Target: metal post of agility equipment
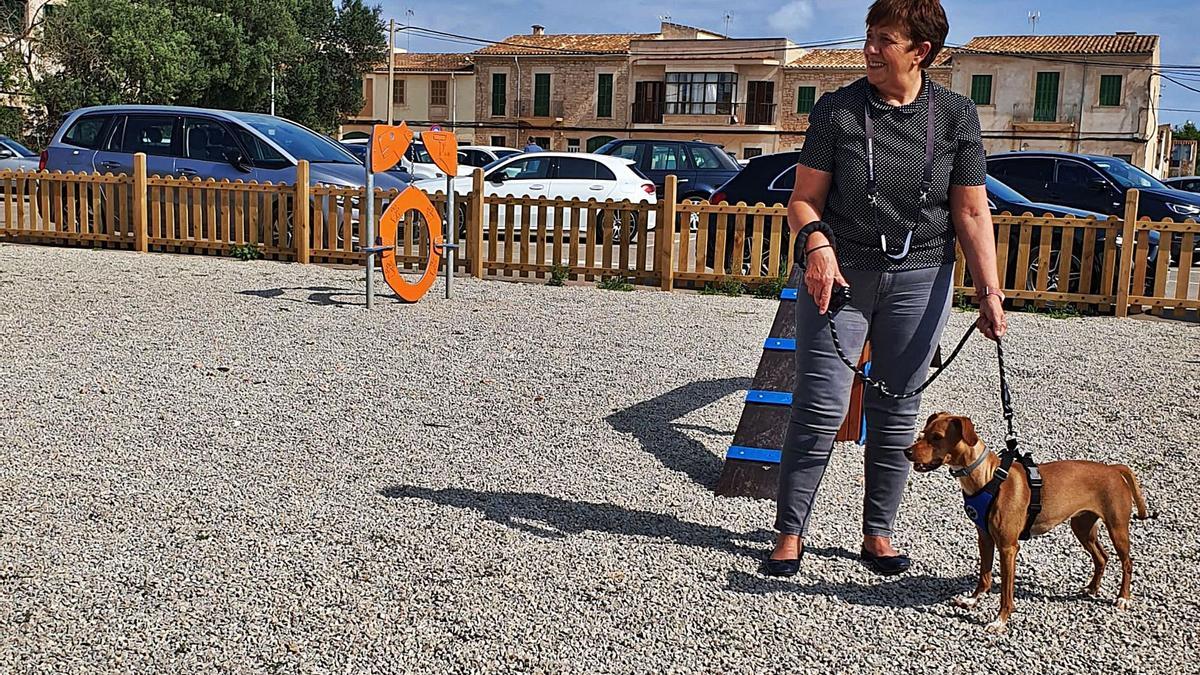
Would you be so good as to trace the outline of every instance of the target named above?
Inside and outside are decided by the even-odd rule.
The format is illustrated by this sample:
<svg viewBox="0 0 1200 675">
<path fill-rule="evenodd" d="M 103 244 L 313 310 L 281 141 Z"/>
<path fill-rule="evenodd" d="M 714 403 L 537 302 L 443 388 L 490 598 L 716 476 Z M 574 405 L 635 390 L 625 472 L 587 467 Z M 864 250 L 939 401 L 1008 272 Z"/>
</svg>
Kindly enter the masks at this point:
<svg viewBox="0 0 1200 675">
<path fill-rule="evenodd" d="M 374 180 L 372 168 L 372 148 L 374 137 L 374 128 L 367 143 L 367 155 L 365 165 L 366 178 L 365 183 L 365 227 L 360 229 L 360 236 L 365 228 L 365 240 L 368 251 L 366 262 L 366 306 L 368 310 L 373 309 L 374 299 L 374 282 L 375 248 L 374 203 Z"/>
<path fill-rule="evenodd" d="M 445 299 L 451 299 L 451 281 L 455 266 L 455 256 L 457 249 L 455 202 L 455 184 L 456 176 L 447 173 L 447 219 L 447 227 L 445 235 L 445 240 L 449 245 L 444 248 L 446 264 L 445 277 Z"/>
</svg>

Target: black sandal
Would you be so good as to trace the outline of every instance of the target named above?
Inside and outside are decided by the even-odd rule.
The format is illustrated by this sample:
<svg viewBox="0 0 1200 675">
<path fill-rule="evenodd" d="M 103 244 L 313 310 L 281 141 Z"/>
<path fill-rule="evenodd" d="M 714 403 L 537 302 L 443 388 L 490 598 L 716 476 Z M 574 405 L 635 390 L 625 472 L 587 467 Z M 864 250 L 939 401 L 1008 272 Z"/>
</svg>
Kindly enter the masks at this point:
<svg viewBox="0 0 1200 675">
<path fill-rule="evenodd" d="M 892 576 L 905 572 L 911 568 L 911 559 L 903 553 L 893 556 L 877 556 L 861 548 L 859 557 L 869 569 L 882 576 Z"/>
</svg>

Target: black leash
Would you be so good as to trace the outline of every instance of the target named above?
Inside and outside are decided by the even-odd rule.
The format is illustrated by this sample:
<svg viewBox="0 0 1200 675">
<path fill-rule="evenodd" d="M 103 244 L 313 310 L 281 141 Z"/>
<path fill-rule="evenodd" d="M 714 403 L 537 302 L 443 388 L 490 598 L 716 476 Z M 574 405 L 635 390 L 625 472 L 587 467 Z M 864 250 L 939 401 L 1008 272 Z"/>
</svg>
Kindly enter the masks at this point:
<svg viewBox="0 0 1200 675">
<path fill-rule="evenodd" d="M 836 287 L 833 291 L 833 298 L 827 313 L 832 341 L 836 352 L 845 365 L 855 372 L 864 383 L 874 389 L 884 398 L 901 400 L 917 396 L 932 384 L 950 365 L 957 357 L 976 328 L 974 323 L 970 326 L 953 351 L 924 383 L 910 392 L 895 393 L 890 390 L 885 383 L 871 377 L 850 360 L 841 346 L 834 319 L 849 300 L 849 289 L 845 287 Z M 1012 430 L 1011 407 L 1009 407 L 1009 424 L 1010 436 Z M 1008 385 L 1003 385 L 1006 392 Z M 1003 364 L 1001 370 L 1003 374 Z"/>
</svg>

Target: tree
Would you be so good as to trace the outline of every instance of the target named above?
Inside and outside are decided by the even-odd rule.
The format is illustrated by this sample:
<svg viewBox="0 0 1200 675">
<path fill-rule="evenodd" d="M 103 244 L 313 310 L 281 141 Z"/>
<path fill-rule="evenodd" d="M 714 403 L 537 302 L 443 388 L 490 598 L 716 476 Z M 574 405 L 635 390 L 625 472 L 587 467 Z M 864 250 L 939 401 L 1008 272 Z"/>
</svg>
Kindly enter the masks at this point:
<svg viewBox="0 0 1200 675">
<path fill-rule="evenodd" d="M 277 113 L 322 131 L 331 132 L 341 120 L 362 107 L 361 81 L 364 73 L 387 56 L 379 7 L 368 7 L 363 0 L 342 0 L 337 9 L 327 0 L 68 0 L 47 20 L 43 31 L 42 56 L 56 65 L 56 69 L 33 84 L 35 99 L 46 112 L 46 128 L 52 130 L 62 115 L 80 106 L 123 103 L 172 104 L 262 112 L 269 111 L 272 69 L 277 71 Z"/>
<path fill-rule="evenodd" d="M 1180 140 L 1200 140 L 1200 131 L 1193 122 L 1188 121 L 1181 126 L 1176 126 L 1173 131 L 1174 138 Z"/>
</svg>

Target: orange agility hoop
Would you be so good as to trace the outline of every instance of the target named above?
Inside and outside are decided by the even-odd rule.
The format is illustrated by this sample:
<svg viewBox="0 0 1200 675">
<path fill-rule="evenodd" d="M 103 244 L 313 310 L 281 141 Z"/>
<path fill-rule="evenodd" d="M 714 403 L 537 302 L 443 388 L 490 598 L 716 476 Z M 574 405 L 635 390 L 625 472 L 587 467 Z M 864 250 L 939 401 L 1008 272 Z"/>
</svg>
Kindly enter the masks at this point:
<svg viewBox="0 0 1200 675">
<path fill-rule="evenodd" d="M 425 193 L 411 186 L 402 191 L 381 216 L 380 227 L 382 266 L 386 282 L 402 300 L 411 303 L 419 301 L 432 286 L 440 264 L 443 239 L 442 221 L 436 209 Z M 410 283 L 403 278 L 396 263 L 395 246 L 400 219 L 409 211 L 418 211 L 423 218 L 430 243 L 429 257 L 422 275 L 416 283 Z"/>
</svg>

